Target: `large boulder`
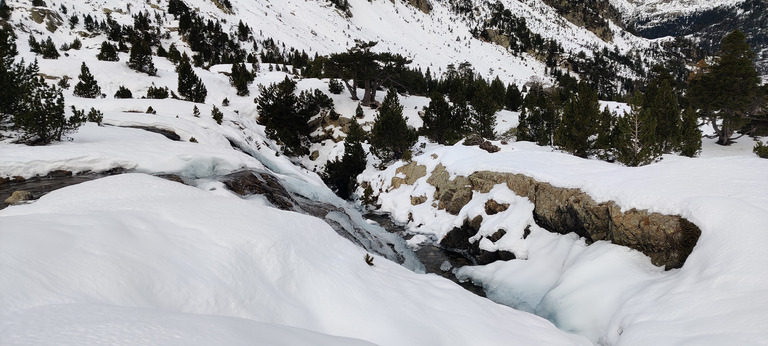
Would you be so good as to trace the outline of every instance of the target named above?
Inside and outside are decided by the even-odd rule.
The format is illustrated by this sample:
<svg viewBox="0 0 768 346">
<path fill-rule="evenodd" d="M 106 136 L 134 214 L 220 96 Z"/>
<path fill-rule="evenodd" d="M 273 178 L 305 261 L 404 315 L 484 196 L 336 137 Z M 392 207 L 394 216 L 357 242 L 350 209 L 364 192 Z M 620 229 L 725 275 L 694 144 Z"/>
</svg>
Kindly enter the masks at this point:
<svg viewBox="0 0 768 346">
<path fill-rule="evenodd" d="M 34 198 L 31 192 L 19 190 L 20 191 L 14 191 L 11 196 L 6 199 L 4 203 L 11 205 L 18 205 L 30 200 L 33 200 Z"/>
</svg>

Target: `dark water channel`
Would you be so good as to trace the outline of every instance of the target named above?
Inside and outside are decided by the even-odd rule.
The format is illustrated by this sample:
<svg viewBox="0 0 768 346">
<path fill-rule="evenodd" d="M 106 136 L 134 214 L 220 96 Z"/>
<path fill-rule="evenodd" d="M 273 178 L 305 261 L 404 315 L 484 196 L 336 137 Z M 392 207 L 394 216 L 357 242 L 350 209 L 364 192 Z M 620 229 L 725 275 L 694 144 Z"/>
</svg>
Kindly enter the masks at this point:
<svg viewBox="0 0 768 346">
<path fill-rule="evenodd" d="M 66 171 L 55 171 L 43 177 L 35 177 L 22 180 L 11 179 L 8 181 L 0 182 L 0 210 L 10 206 L 4 201 L 16 191 L 29 191 L 32 195 L 32 199 L 35 200 L 52 191 L 65 187 L 100 178 L 112 174 L 106 173 L 89 173 L 74 175 L 70 172 Z"/>
<path fill-rule="evenodd" d="M 444 248 L 435 243 L 428 243 L 421 244 L 419 249 L 415 251 L 417 257 L 425 267 L 427 273 L 431 273 L 439 275 L 456 283 L 467 290 L 480 296 L 485 297 L 485 293 L 481 287 L 476 286 L 470 282 L 460 282 L 453 273 L 454 270 L 463 266 L 476 264 L 469 257 L 462 253 Z M 407 240 L 413 237 L 415 234 L 408 233 L 404 227 L 393 222 L 388 215 L 384 214 L 369 213 L 364 216 L 367 219 L 375 221 L 386 230 Z M 446 261 L 451 264 L 449 268 L 445 265 Z"/>
</svg>

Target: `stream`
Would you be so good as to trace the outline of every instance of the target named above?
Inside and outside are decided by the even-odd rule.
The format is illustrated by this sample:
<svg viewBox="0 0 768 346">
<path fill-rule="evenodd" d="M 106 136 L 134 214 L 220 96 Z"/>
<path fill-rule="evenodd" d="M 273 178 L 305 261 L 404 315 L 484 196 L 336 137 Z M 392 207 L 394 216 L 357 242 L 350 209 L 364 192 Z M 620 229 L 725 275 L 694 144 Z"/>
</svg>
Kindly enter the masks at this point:
<svg viewBox="0 0 768 346">
<path fill-rule="evenodd" d="M 465 289 L 482 297 L 485 297 L 485 293 L 481 287 L 475 285 L 470 282 L 460 282 L 452 272 L 456 269 L 463 266 L 476 264 L 471 259 L 460 252 L 446 249 L 436 244 L 430 243 L 424 243 L 414 250 L 417 257 L 425 267 L 427 273 L 437 274 L 456 283 Z M 386 214 L 369 213 L 364 215 L 365 218 L 374 221 L 389 232 L 397 235 L 406 240 L 412 238 L 415 234 L 408 233 L 405 227 L 396 223 Z M 446 262 L 450 263 L 450 267 L 446 266 Z"/>
</svg>

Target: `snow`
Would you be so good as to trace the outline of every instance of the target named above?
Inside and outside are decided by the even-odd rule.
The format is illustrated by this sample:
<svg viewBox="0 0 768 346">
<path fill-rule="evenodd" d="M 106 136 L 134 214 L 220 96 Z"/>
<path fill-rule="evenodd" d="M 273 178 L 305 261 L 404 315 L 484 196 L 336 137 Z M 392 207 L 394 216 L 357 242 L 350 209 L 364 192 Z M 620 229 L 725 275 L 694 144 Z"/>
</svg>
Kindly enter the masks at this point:
<svg viewBox="0 0 768 346">
<path fill-rule="evenodd" d="M 233 344 L 247 344 L 252 336 L 268 345 L 270 336 L 282 344 L 305 343 L 363 343 L 335 338 L 313 332 L 363 339 L 382 345 L 423 344 L 465 345 L 470 343 L 501 344 L 512 338 L 528 344 L 584 344 L 584 340 L 564 333 L 542 319 L 480 298 L 435 275 L 417 274 L 384 259 L 376 258 L 372 268 L 363 260 L 366 251 L 339 237 L 322 220 L 233 198 L 229 198 L 143 174 L 133 173 L 99 179 L 51 192 L 34 203 L 1 210 L 0 253 L 0 314 L 3 327 L 0 334 L 2 344 L 71 344 L 91 340 L 111 344 L 110 340 L 127 343 L 211 344 L 220 335 Z M 218 332 L 205 333 L 213 327 Z"/>
<path fill-rule="evenodd" d="M 484 215 L 481 236 L 503 229 L 508 233 L 496 242 L 476 236 L 482 249 L 513 251 L 519 260 L 458 269 L 458 275 L 483 286 L 489 298 L 517 310 L 475 296 L 437 275 L 418 274 L 377 255 L 372 268 L 363 261 L 366 251 L 341 238 L 319 218 L 274 209 L 262 195 L 239 199 L 214 178 L 245 168 L 271 171 L 292 192 L 341 207 L 364 230 L 389 241 L 396 237 L 367 222 L 350 205 L 334 196 L 318 176 L 326 161 L 343 154 L 343 144 L 329 140 L 311 147 L 321 153 L 318 161 L 285 158 L 256 122 L 258 86 L 282 81 L 287 75 L 262 65 L 248 97 L 236 96 L 225 75 L 229 64 L 194 70 L 209 89 L 207 103 L 140 99 L 150 85 L 177 89 L 173 64 L 155 56 L 159 76 L 151 77 L 128 69 L 124 52 L 117 63 L 94 59 L 104 35 L 83 38 L 65 24 L 53 33 L 28 18 L 29 2 L 9 0 L 19 35 L 18 50 L 27 63 L 33 60 L 26 39 L 31 32 L 40 40 L 50 35 L 58 47 L 80 36 L 84 49 L 69 51 L 58 60 L 39 60 L 41 72 L 54 79 L 69 76 L 73 85 L 85 61 L 107 98 L 82 100 L 65 91 L 67 107 L 102 110 L 105 125 L 86 124 L 67 141 L 37 148 L 0 141 L 0 177 L 44 175 L 54 170 L 101 172 L 120 167 L 131 172 L 57 190 L 32 203 L 0 210 L 0 344 L 326 345 L 405 345 L 530 344 L 541 345 L 602 343 L 615 345 L 718 344 L 766 344 L 768 316 L 766 253 L 768 218 L 768 162 L 752 155 L 752 141 L 745 138 L 726 148 L 705 140 L 701 157 L 693 159 L 669 155 L 653 165 L 637 168 L 578 158 L 530 143 L 494 141 L 502 150 L 494 154 L 461 145 L 445 147 L 420 139 L 413 158 L 430 172 L 440 163 L 454 176 L 485 170 L 525 174 L 558 186 L 581 188 L 598 201 L 615 201 L 623 209 L 636 208 L 684 216 L 702 229 L 702 237 L 683 268 L 664 272 L 639 252 L 599 241 L 589 246 L 575 235 L 554 235 L 536 226 L 531 213 L 533 205 L 502 186 L 480 195 L 461 211 L 462 217 Z M 241 19 L 251 26 L 257 39 L 271 38 L 312 55 L 345 51 L 357 40 L 379 42 L 375 50 L 399 52 L 414 60 L 414 65 L 439 76 L 447 65 L 469 61 L 480 74 L 520 84 L 545 75 L 543 63 L 528 55 L 513 56 L 500 47 L 471 38 L 467 22 L 449 13 L 446 2 L 433 1 L 434 10 L 430 16 L 398 2 L 350 0 L 355 16 L 343 19 L 326 0 L 251 1 L 232 0 L 236 15 L 223 14 L 212 2 L 195 2 L 196 12 L 225 21 L 230 30 Z M 382 208 L 416 234 L 406 244 L 413 249 L 440 237 L 464 221 L 433 207 L 435 189 L 423 179 L 395 190 L 387 185 L 402 162 L 377 172 L 370 162 L 363 178 L 372 182 Z M 610 44 L 558 17 L 544 2 L 503 0 L 506 7 L 525 18 L 532 31 L 562 43 L 567 50 L 618 49 L 622 52 L 652 47 L 655 42 L 618 34 Z M 107 7 L 119 23 L 132 25 L 130 13 L 168 6 L 166 1 L 59 1 L 48 8 L 101 17 Z M 736 1 L 612 1 L 624 11 L 684 11 Z M 430 101 L 426 98 L 400 95 L 408 125 L 422 126 L 418 113 Z M 495 132 L 501 136 L 518 125 L 519 112 L 498 112 Z M 331 95 L 341 116 L 351 118 L 357 105 L 347 94 Z M 485 216 L 484 203 L 491 199 L 511 205 L 507 211 Z M 298 91 L 316 88 L 327 92 L 327 80 L 297 80 Z M 143 126 L 175 131 L 180 141 L 129 126 Z M 147 174 L 179 174 L 192 187 L 163 180 Z M 132 91 L 135 99 L 118 100 L 111 97 L 121 84 Z M 162 44 L 188 51 L 175 32 Z M 377 112 L 364 107 L 363 128 L 370 128 Z M 602 105 L 622 115 L 628 105 L 601 101 Z M 209 116 L 214 104 L 225 114 L 220 126 Z M 426 203 L 411 206 L 410 196 L 428 196 Z M 412 258 L 404 266 L 419 271 Z M 158 114 L 144 114 L 150 105 Z M 442 270 L 457 270 L 443 262 Z M 201 118 L 191 115 L 196 105 Z M 220 106 L 225 97 L 232 104 Z"/>
<path fill-rule="evenodd" d="M 706 10 L 722 6 L 729 6 L 739 4 L 746 0 L 708 0 L 704 1 L 700 0 L 611 0 L 611 3 L 625 15 L 641 17 L 649 17 L 669 15 L 677 15 Z"/>
<path fill-rule="evenodd" d="M 376 182 L 382 211 L 390 212 L 398 222 L 407 223 L 411 232 L 441 238 L 465 219 L 481 214 L 485 200 L 513 201 L 512 214 L 502 220 L 508 227 L 484 224 L 495 222 L 494 216 L 484 217 L 480 232 L 471 241 L 503 227 L 507 231 L 531 225 L 531 234 L 526 238 L 508 234 L 503 239 L 507 248 L 526 259 L 458 269 L 457 275 L 483 286 L 489 299 L 548 318 L 561 328 L 584 336 L 593 342 L 603 344 L 720 344 L 725 343 L 762 344 L 768 337 L 762 325 L 768 320 L 768 301 L 760 298 L 768 289 L 768 255 L 760 247 L 768 241 L 765 230 L 768 225 L 768 183 L 765 179 L 768 162 L 751 154 L 752 141 L 743 139 L 729 148 L 717 146 L 704 138 L 704 151 L 699 159 L 665 155 L 662 161 L 648 166 L 632 168 L 594 160 L 585 160 L 526 142 L 503 144 L 500 152 L 491 154 L 475 147 L 430 145 L 414 161 L 427 167 L 427 176 L 397 189 L 388 186 L 397 164 L 381 172 L 366 170 L 362 179 Z M 587 245 L 576 236 L 550 234 L 532 223 L 532 206 L 520 209 L 514 205 L 530 205 L 526 199 L 515 202 L 507 196 L 511 192 L 501 184 L 485 195 L 475 192 L 472 200 L 456 217 L 434 207 L 431 193 L 426 203 L 416 206 L 407 204 L 411 196 L 422 195 L 429 175 L 438 164 L 445 166 L 452 177 L 484 170 L 524 174 L 562 187 L 580 188 L 599 202 L 614 201 L 624 210 L 635 208 L 683 216 L 701 228 L 703 234 L 682 269 L 666 271 L 652 265 L 647 257 L 636 251 L 603 242 Z M 488 250 L 503 248 L 484 238 L 479 246 Z"/>
</svg>

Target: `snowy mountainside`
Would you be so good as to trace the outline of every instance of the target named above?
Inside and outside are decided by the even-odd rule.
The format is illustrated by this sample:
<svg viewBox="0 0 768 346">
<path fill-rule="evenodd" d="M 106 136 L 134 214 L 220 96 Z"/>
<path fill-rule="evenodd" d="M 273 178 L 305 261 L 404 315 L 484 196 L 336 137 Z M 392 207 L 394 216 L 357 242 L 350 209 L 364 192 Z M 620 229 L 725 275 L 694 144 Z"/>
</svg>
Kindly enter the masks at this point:
<svg viewBox="0 0 768 346">
<path fill-rule="evenodd" d="M 354 46 L 356 41 L 378 41 L 375 50 L 397 52 L 413 60 L 413 66 L 440 75 L 447 65 L 470 62 L 476 71 L 488 78 L 498 76 L 507 83 L 525 83 L 535 76 L 546 77 L 544 61 L 529 52 L 514 54 L 496 44 L 474 37 L 472 32 L 490 16 L 491 2 L 472 2 L 471 17 L 456 12 L 451 1 L 432 1 L 431 13 L 425 13 L 403 1 L 365 0 L 349 0 L 352 16 L 348 19 L 330 3 L 324 0 L 301 1 L 289 0 L 272 2 L 231 0 L 232 13 L 225 13 L 212 2 L 203 1 L 192 4 L 198 14 L 206 18 L 222 20 L 224 27 L 233 33 L 240 19 L 249 25 L 256 40 L 273 39 L 284 47 L 304 51 L 310 56 L 342 52 Z M 614 40 L 607 42 L 588 30 L 566 20 L 551 7 L 539 0 L 529 1 L 505 0 L 499 2 L 514 15 L 525 20 L 529 30 L 545 39 L 556 40 L 565 51 L 565 58 L 583 51 L 589 56 L 595 51 L 607 50 L 630 56 L 636 53 L 649 59 L 648 65 L 659 59 L 655 54 L 664 49 L 652 41 L 634 36 L 613 23 L 609 24 Z M 131 15 L 147 10 L 151 18 L 158 12 L 167 22 L 163 25 L 167 30 L 178 26 L 166 12 L 168 7 L 165 0 L 155 3 L 127 0 L 106 2 L 61 0 L 52 2 L 46 7 L 66 21 L 66 16 L 91 14 L 96 20 L 105 18 L 105 13 L 109 12 L 114 20 L 123 25 L 132 25 Z M 56 43 L 73 39 L 65 22 L 52 34 L 46 31 L 46 23 L 28 26 L 40 35 L 51 35 Z M 9 0 L 8 4 L 23 11 L 14 11 L 14 19 L 18 22 L 28 16 L 28 2 Z M 624 71 L 619 73 L 637 79 L 637 71 Z M 178 40 L 171 29 L 171 41 Z M 82 33 L 81 23 L 74 31 Z M 60 7 L 69 9 L 65 15 Z"/>
<path fill-rule="evenodd" d="M 624 24 L 636 31 L 640 36 L 652 39 L 669 36 L 682 36 L 695 40 L 700 47 L 709 54 L 714 54 L 719 47 L 721 39 L 727 34 L 735 30 L 739 30 L 745 33 L 753 51 L 757 54 L 755 61 L 758 69 L 764 79 L 768 79 L 768 35 L 763 28 L 768 27 L 768 4 L 763 0 L 734 0 L 700 1 L 695 0 L 679 1 L 646 1 L 612 0 L 613 5 L 622 12 Z"/>
<path fill-rule="evenodd" d="M 629 15 L 635 17 L 645 17 L 665 15 L 680 15 L 680 14 L 707 10 L 712 8 L 731 5 L 736 5 L 747 0 L 708 0 L 704 1 L 700 0 L 610 0 L 616 8 Z"/>
</svg>

